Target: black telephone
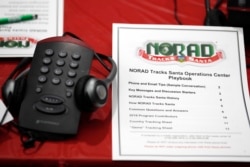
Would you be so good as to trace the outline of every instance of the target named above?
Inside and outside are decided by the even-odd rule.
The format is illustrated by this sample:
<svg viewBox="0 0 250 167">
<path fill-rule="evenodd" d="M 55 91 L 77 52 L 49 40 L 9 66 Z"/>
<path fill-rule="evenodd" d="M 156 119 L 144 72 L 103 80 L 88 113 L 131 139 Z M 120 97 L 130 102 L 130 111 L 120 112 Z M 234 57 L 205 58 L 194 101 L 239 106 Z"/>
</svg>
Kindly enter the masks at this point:
<svg viewBox="0 0 250 167">
<path fill-rule="evenodd" d="M 73 135 L 77 133 L 80 116 L 82 111 L 93 111 L 98 107 L 102 107 L 106 102 L 108 95 L 108 89 L 116 74 L 117 69 L 115 63 L 110 57 L 95 53 L 92 49 L 91 49 L 81 40 L 75 37 L 68 35 L 63 35 L 65 36 L 47 38 L 38 42 L 30 65 L 30 69 L 25 72 L 20 72 L 22 75 L 15 78 L 9 76 L 2 89 L 3 97 L 4 101 L 10 110 L 18 110 L 18 126 L 24 129 L 40 134 L 42 133 L 48 136 L 53 135 L 63 136 L 68 135 Z M 93 57 L 105 64 L 102 60 L 104 58 L 108 60 L 112 66 L 111 70 L 107 65 L 105 67 L 110 71 L 108 76 L 104 79 L 99 79 L 89 75 Z"/>
</svg>

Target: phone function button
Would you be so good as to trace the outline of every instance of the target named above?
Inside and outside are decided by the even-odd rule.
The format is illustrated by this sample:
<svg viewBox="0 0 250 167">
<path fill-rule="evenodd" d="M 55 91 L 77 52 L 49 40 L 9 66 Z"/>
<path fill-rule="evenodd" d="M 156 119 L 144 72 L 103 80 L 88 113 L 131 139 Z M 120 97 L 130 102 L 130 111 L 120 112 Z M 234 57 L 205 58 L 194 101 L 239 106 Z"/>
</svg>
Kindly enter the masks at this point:
<svg viewBox="0 0 250 167">
<path fill-rule="evenodd" d="M 70 98 L 71 96 L 72 98 L 72 92 L 70 91 L 66 91 L 66 97 Z"/>
<path fill-rule="evenodd" d="M 74 85 L 74 81 L 70 79 L 67 79 L 65 82 L 66 86 L 71 87 Z"/>
<path fill-rule="evenodd" d="M 65 106 L 63 104 L 57 105 L 51 105 L 40 102 L 39 102 L 35 104 L 35 108 L 39 111 L 47 114 L 61 114 L 65 112 L 66 110 Z"/>
<path fill-rule="evenodd" d="M 38 87 L 35 89 L 36 93 L 41 93 L 42 92 L 42 88 L 40 87 Z"/>
<path fill-rule="evenodd" d="M 52 83 L 56 85 L 60 84 L 61 81 L 60 78 L 55 77 L 53 78 L 52 79 Z"/>
<path fill-rule="evenodd" d="M 75 77 L 76 77 L 76 71 L 70 70 L 69 70 L 67 74 L 68 74 L 68 76 L 72 78 Z"/>
<path fill-rule="evenodd" d="M 54 69 L 54 74 L 57 75 L 61 75 L 63 73 L 62 69 L 58 68 Z"/>
<path fill-rule="evenodd" d="M 72 56 L 73 59 L 76 60 L 80 60 L 81 56 L 79 53 L 73 53 Z"/>
<path fill-rule="evenodd" d="M 47 66 L 43 66 L 40 68 L 40 72 L 44 74 L 48 73 L 49 72 L 49 68 Z"/>
<path fill-rule="evenodd" d="M 73 61 L 71 62 L 69 63 L 71 64 L 69 64 L 71 68 L 75 69 L 78 68 L 79 64 L 77 62 Z"/>
<path fill-rule="evenodd" d="M 45 51 L 45 55 L 48 56 L 52 56 L 54 53 L 53 49 L 46 49 Z"/>
<path fill-rule="evenodd" d="M 41 97 L 41 101 L 48 104 L 62 104 L 63 103 L 63 99 L 62 99 L 59 97 L 52 95 L 45 95 Z"/>
<path fill-rule="evenodd" d="M 65 61 L 61 59 L 58 59 L 56 62 L 57 65 L 59 66 L 63 66 L 65 63 Z"/>
<path fill-rule="evenodd" d="M 67 52 L 65 51 L 59 51 L 58 56 L 62 58 L 66 57 L 67 56 Z"/>
<path fill-rule="evenodd" d="M 46 76 L 42 75 L 41 74 L 38 78 L 38 81 L 41 83 L 45 83 L 47 80 Z"/>
<path fill-rule="evenodd" d="M 44 57 L 43 60 L 42 60 L 45 65 L 47 65 L 51 63 L 52 62 L 51 58 L 47 57 Z"/>
</svg>

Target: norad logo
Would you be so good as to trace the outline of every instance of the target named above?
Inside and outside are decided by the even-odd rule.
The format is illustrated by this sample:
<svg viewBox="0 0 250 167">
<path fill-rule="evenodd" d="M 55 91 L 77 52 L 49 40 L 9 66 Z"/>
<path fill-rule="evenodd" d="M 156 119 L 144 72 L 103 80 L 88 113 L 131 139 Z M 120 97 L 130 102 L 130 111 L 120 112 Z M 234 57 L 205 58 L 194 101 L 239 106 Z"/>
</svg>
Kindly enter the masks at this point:
<svg viewBox="0 0 250 167">
<path fill-rule="evenodd" d="M 37 43 L 37 40 L 34 39 L 29 37 L 23 37 L 17 36 L 15 37 L 0 37 L 0 48 L 28 48 Z"/>
<path fill-rule="evenodd" d="M 207 64 L 215 62 L 221 60 L 223 57 L 222 51 L 217 51 L 215 47 L 215 46 L 210 43 L 192 43 L 186 44 L 182 43 L 156 42 L 149 42 L 148 44 L 147 42 L 145 49 L 139 49 L 138 53 L 140 57 L 147 60 L 147 61 L 156 62 L 172 62 L 174 61 L 182 63 L 187 62 L 202 64 Z"/>
</svg>

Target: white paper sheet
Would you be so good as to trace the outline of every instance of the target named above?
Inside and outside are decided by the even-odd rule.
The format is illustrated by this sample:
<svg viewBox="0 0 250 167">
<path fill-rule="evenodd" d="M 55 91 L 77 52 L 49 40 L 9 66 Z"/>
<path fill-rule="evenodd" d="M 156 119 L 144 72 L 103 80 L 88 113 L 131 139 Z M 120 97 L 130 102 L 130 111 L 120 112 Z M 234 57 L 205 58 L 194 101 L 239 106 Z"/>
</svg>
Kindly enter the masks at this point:
<svg viewBox="0 0 250 167">
<path fill-rule="evenodd" d="M 62 35 L 63 31 L 63 8 L 64 0 L 6 0 L 0 2 L 0 17 L 2 18 L 15 17 L 20 15 L 29 14 L 37 14 L 39 19 L 22 22 L 7 24 L 0 25 L 0 57 L 32 57 L 34 52 L 37 41 L 41 40 L 45 38 L 55 36 Z"/>
<path fill-rule="evenodd" d="M 113 115 L 112 119 L 113 149 L 113 160 L 148 160 L 171 161 L 250 161 L 250 134 L 249 111 L 249 96 L 247 84 L 243 35 L 242 28 L 191 26 L 157 25 L 123 24 L 113 24 L 113 57 L 118 67 L 118 73 L 113 85 Z"/>
<path fill-rule="evenodd" d="M 13 120 L 13 116 L 7 111 L 6 113 L 6 107 L 1 99 L 0 100 L 0 120 L 1 122 L 3 118 L 3 120 L 2 124 L 5 124 Z M 0 125 L 1 127 L 1 123 Z"/>
</svg>

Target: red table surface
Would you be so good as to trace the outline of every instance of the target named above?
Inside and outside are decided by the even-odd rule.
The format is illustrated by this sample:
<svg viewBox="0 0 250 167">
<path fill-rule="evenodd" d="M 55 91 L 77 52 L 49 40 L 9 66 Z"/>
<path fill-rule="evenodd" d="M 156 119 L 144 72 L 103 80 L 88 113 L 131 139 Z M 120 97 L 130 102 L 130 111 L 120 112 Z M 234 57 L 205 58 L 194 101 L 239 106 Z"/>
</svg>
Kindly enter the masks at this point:
<svg viewBox="0 0 250 167">
<path fill-rule="evenodd" d="M 99 166 L 154 166 L 212 166 L 218 165 L 223 166 L 249 166 L 249 163 L 226 163 L 212 162 L 208 163 L 202 162 L 144 162 L 128 161 L 124 162 L 118 161 L 112 161 L 112 135 L 111 112 L 111 96 L 110 94 L 107 105 L 88 116 L 83 112 L 78 135 L 68 140 L 62 141 L 48 141 L 40 145 L 36 144 L 37 148 L 26 150 L 21 146 L 20 137 L 16 130 L 7 126 L 0 127 L 0 166 L 14 165 L 27 166 L 35 165 L 34 166 Z M 69 32 L 73 33 L 82 39 L 98 52 L 108 55 L 112 55 L 112 23 L 128 23 L 151 24 L 178 24 L 174 16 L 174 0 L 95 0 L 89 0 L 85 1 L 77 0 L 65 0 L 64 5 L 64 32 Z M 178 15 L 183 25 L 203 25 L 205 14 L 204 0 L 177 0 Z M 0 63 L 0 85 L 1 87 L 12 70 L 13 70 L 20 59 L 18 58 L 1 58 Z M 97 77 L 105 77 L 108 72 L 102 72 L 102 67 L 94 61 L 91 73 Z M 226 5 L 225 1 L 220 8 L 227 15 Z M 211 4 L 214 5 L 216 0 L 211 0 Z M 250 50 L 246 49 L 247 56 Z M 250 70 L 248 70 L 248 76 L 250 76 Z"/>
</svg>

